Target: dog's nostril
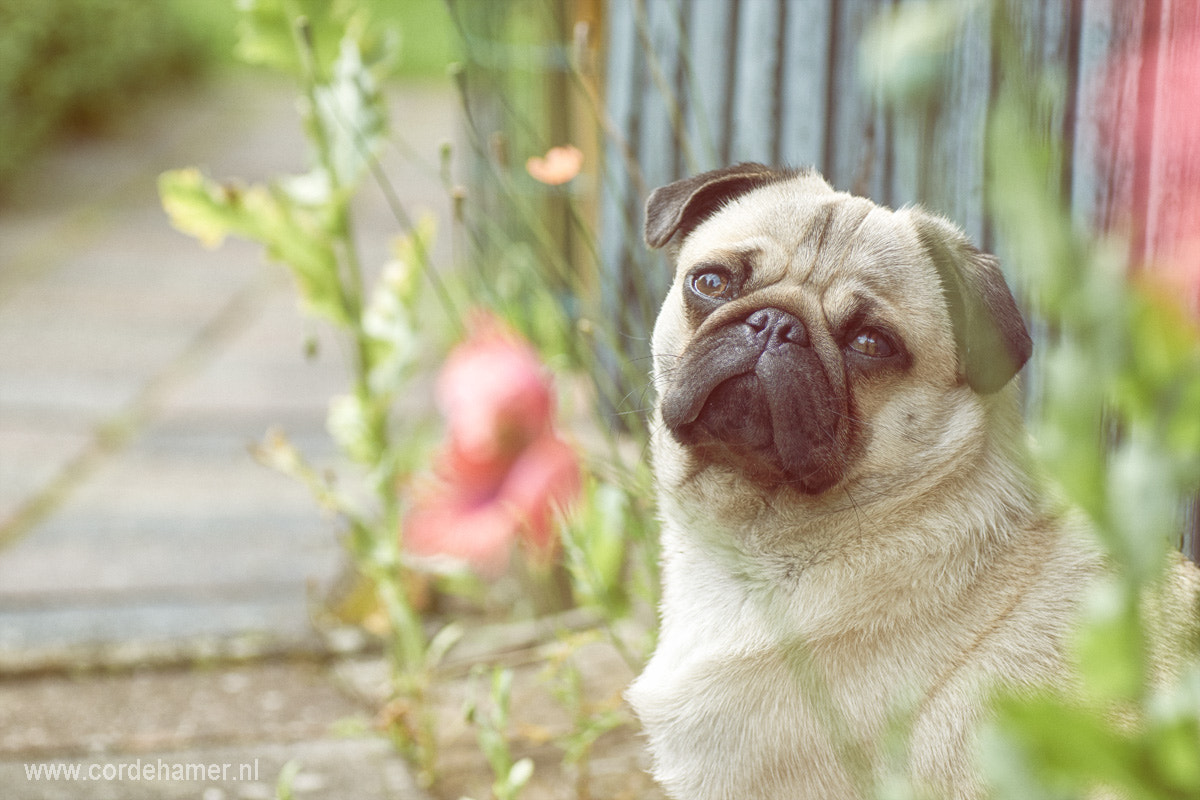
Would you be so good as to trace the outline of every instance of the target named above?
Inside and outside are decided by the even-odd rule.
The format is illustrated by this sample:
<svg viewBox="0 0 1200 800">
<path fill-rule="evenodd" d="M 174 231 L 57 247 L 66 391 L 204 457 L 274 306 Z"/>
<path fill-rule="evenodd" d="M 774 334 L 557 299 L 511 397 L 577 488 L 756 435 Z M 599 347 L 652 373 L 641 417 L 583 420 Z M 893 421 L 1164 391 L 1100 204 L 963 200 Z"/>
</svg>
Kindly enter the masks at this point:
<svg viewBox="0 0 1200 800">
<path fill-rule="evenodd" d="M 787 342 L 807 346 L 809 342 L 806 329 L 801 321 L 790 313 L 774 308 L 766 308 L 754 312 L 746 318 L 745 323 L 753 332 L 756 338 L 764 339 L 764 346 L 778 345 Z"/>
<path fill-rule="evenodd" d="M 760 333 L 767 329 L 771 324 L 769 310 L 763 309 L 752 314 L 746 319 L 746 323 L 756 332 Z"/>
<path fill-rule="evenodd" d="M 789 323 L 784 323 L 776 328 L 776 338 L 799 344 L 805 344 L 805 339 L 803 327 Z"/>
</svg>

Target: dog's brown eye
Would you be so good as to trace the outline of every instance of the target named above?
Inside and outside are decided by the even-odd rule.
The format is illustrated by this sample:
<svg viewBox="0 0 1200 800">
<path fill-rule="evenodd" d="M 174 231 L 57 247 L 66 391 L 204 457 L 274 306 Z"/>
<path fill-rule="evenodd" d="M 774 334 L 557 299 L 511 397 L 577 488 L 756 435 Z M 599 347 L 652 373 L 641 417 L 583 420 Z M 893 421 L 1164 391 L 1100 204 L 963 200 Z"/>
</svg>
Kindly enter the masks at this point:
<svg viewBox="0 0 1200 800">
<path fill-rule="evenodd" d="M 728 273 L 718 270 L 708 270 L 694 274 L 691 280 L 691 285 L 694 291 L 703 296 L 712 299 L 727 299 L 733 295 L 733 282 L 731 277 Z"/>
<path fill-rule="evenodd" d="M 858 331 L 848 343 L 849 348 L 862 355 L 874 358 L 886 358 L 895 354 L 897 350 L 888 337 L 876 328 L 868 327 Z"/>
</svg>

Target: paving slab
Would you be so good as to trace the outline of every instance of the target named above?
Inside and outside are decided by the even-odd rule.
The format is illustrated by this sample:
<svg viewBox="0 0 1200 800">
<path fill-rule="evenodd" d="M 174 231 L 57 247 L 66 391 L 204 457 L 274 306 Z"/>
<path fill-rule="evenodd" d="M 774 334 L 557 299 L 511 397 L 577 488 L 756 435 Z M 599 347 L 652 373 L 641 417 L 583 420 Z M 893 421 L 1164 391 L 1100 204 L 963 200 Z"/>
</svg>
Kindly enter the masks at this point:
<svg viewBox="0 0 1200 800">
<path fill-rule="evenodd" d="M 407 767 L 389 743 L 379 738 L 322 738 L 286 744 L 263 744 L 248 748 L 213 747 L 149 753 L 135 757 L 95 757 L 37 762 L 0 760 L 0 783 L 13 800 L 216 800 L 274 800 L 284 767 L 292 767 L 287 785 L 294 800 L 426 800 L 426 795 L 416 784 Z M 54 768 L 77 771 L 79 778 L 45 778 Z M 40 767 L 43 771 L 39 778 L 28 777 Z M 138 779 L 121 778 L 138 772 Z"/>
<path fill-rule="evenodd" d="M 424 797 L 391 745 L 372 732 L 371 711 L 341 689 L 321 664 L 277 662 L 205 669 L 136 671 L 109 675 L 48 675 L 0 683 L 0 782 L 6 797 L 34 800 L 62 799 L 253 800 L 272 798 L 284 764 L 293 763 L 295 772 L 290 784 L 294 796 L 339 800 L 417 800 Z"/>
</svg>

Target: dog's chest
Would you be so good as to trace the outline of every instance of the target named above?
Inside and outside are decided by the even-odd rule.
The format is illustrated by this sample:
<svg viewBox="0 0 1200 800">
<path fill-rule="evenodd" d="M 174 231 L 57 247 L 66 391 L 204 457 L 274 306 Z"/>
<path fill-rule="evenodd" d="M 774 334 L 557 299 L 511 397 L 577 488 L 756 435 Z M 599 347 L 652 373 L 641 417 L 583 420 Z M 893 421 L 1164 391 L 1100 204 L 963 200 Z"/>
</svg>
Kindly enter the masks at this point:
<svg viewBox="0 0 1200 800">
<path fill-rule="evenodd" d="M 737 796 L 810 798 L 860 796 L 856 782 L 888 758 L 879 749 L 891 722 L 888 710 L 903 707 L 902 671 L 885 669 L 881 663 L 843 663 L 839 670 L 818 669 L 808 654 L 780 649 L 732 652 L 667 639 L 630 692 L 630 699 L 646 727 L 656 765 L 656 776 L 675 796 L 699 799 Z"/>
<path fill-rule="evenodd" d="M 974 640 L 969 628 L 942 619 L 937 636 L 898 635 L 896 630 L 843 630 L 840 634 L 811 637 L 801 633 L 807 625 L 832 624 L 820 611 L 840 617 L 831 601 L 809 614 L 792 606 L 798 599 L 785 593 L 757 594 L 698 563 L 679 558 L 669 571 L 664 627 L 656 653 L 628 695 L 645 727 L 656 764 L 655 775 L 675 797 L 697 799 L 735 796 L 807 798 L 863 796 L 861 780 L 901 766 L 916 751 L 929 763 L 963 763 L 967 755 L 946 750 L 952 744 L 966 745 L 965 738 L 941 736 L 935 732 L 964 728 L 973 720 L 978 698 L 954 676 L 955 653 L 961 654 Z M 907 754 L 887 751 L 894 725 L 918 731 Z M 929 742 L 920 741 L 921 730 L 934 732 Z"/>
</svg>

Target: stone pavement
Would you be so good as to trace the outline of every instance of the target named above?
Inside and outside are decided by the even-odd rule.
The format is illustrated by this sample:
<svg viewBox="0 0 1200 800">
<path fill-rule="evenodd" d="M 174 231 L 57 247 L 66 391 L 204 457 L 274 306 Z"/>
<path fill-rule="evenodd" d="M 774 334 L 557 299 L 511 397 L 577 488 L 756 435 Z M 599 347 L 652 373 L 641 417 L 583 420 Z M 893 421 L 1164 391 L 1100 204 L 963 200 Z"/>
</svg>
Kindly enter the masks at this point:
<svg viewBox="0 0 1200 800">
<path fill-rule="evenodd" d="M 200 800 L 271 797 L 284 762 L 300 765 L 291 787 L 296 798 L 420 797 L 389 745 L 371 737 L 337 738 L 330 726 L 361 728 L 369 708 L 336 681 L 329 654 L 339 645 L 313 632 L 311 601 L 344 567 L 335 521 L 323 517 L 305 490 L 253 461 L 247 448 L 275 424 L 320 465 L 335 457 L 323 426 L 328 401 L 346 382 L 337 344 L 320 325 L 301 318 L 284 268 L 264 264 L 257 246 L 233 240 L 213 252 L 170 228 L 157 200 L 155 177 L 165 169 L 197 164 L 210 175 L 251 180 L 304 169 L 304 146 L 290 86 L 267 77 L 240 74 L 160 98 L 101 140 L 70 143 L 40 162 L 0 207 L 0 796 L 7 798 L 193 798 Z M 454 135 L 456 100 L 444 87 L 398 88 L 392 104 L 409 151 L 435 164 L 440 143 Z M 385 166 L 410 214 L 427 208 L 444 213 L 443 192 L 432 170 L 395 153 Z M 377 192 L 367 191 L 359 230 L 367 263 L 380 260 L 398 227 Z M 137 768 L 231 764 L 223 778 L 129 779 Z M 91 767 L 98 780 L 36 779 L 27 769 L 56 762 Z M 317 359 L 305 358 L 305 339 L 317 339 Z"/>
</svg>

